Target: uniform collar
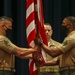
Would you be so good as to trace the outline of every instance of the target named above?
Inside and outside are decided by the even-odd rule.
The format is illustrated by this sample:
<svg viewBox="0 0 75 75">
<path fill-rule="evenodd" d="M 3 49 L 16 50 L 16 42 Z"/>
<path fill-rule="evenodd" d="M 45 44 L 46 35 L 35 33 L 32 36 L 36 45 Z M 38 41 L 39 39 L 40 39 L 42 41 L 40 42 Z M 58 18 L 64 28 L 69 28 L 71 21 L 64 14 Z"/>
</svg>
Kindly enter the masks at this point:
<svg viewBox="0 0 75 75">
<path fill-rule="evenodd" d="M 53 45 L 54 45 L 54 43 L 52 39 L 50 39 L 48 43 L 48 46 Z"/>
<path fill-rule="evenodd" d="M 70 32 L 68 36 L 69 36 L 75 33 L 75 30 L 71 31 L 73 32 Z"/>
</svg>

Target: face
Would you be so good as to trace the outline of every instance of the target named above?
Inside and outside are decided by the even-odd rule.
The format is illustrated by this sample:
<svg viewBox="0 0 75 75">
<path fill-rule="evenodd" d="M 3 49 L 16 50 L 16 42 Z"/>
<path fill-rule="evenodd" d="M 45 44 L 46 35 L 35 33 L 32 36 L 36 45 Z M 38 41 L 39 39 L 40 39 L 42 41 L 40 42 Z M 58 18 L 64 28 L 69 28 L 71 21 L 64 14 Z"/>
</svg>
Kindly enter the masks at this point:
<svg viewBox="0 0 75 75">
<path fill-rule="evenodd" d="M 68 27 L 70 23 L 67 19 L 64 19 L 62 23 L 62 26 L 64 26 Z"/>
<path fill-rule="evenodd" d="M 62 32 L 64 33 L 68 33 L 71 27 L 71 23 L 65 18 L 62 23 Z"/>
<path fill-rule="evenodd" d="M 11 36 L 12 32 L 12 22 L 11 21 L 7 21 L 5 25 L 6 35 L 7 37 Z"/>
<path fill-rule="evenodd" d="M 5 26 L 7 29 L 12 29 L 12 22 L 11 21 L 7 21 L 7 24 L 6 22 Z"/>
<path fill-rule="evenodd" d="M 7 35 L 8 32 L 11 32 L 12 28 L 12 22 L 10 21 L 0 21 L 0 26 L 1 34 L 6 35 Z"/>
<path fill-rule="evenodd" d="M 47 39 L 49 42 L 50 37 L 51 39 L 52 33 L 52 29 L 50 25 L 44 25 L 44 27 Z"/>
</svg>

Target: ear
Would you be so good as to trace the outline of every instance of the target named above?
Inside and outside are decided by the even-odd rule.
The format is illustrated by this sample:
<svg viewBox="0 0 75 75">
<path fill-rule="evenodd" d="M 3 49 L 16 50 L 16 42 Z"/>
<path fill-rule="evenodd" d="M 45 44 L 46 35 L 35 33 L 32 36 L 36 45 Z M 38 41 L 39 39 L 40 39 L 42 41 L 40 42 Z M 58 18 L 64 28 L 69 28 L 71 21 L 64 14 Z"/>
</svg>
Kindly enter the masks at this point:
<svg viewBox="0 0 75 75">
<path fill-rule="evenodd" d="M 3 23 L 2 22 L 1 27 L 6 30 L 5 24 Z"/>
<path fill-rule="evenodd" d="M 53 35 L 53 31 L 52 29 L 52 33 Z"/>
<path fill-rule="evenodd" d="M 69 26 L 72 27 L 73 27 L 72 23 L 70 23 Z"/>
<path fill-rule="evenodd" d="M 0 26 L 4 27 L 6 25 L 3 24 Z"/>
<path fill-rule="evenodd" d="M 1 22 L 0 25 L 0 27 L 4 27 L 4 23 Z"/>
</svg>

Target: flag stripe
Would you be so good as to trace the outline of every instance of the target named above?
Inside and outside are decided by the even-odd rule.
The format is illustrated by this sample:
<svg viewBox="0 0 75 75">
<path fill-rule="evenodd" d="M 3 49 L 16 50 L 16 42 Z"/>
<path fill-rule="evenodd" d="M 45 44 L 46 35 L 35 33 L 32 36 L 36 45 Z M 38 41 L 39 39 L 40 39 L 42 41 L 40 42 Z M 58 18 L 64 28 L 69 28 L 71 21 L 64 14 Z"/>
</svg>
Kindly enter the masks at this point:
<svg viewBox="0 0 75 75">
<path fill-rule="evenodd" d="M 34 4 L 34 0 L 26 0 L 26 10 L 33 2 Z"/>
<path fill-rule="evenodd" d="M 26 22 L 26 27 L 30 25 L 28 24 L 32 23 L 30 22 L 34 20 L 34 11 L 27 17 Z"/>
<path fill-rule="evenodd" d="M 35 30 L 33 30 L 28 37 L 28 43 L 31 43 L 33 40 L 30 39 L 35 39 L 36 35 L 35 34 Z M 31 36 L 32 34 L 32 38 Z"/>
<path fill-rule="evenodd" d="M 34 10 L 34 9 L 33 6 L 34 8 L 34 3 L 33 3 L 27 8 L 26 19 Z"/>
<path fill-rule="evenodd" d="M 31 22 L 28 26 L 26 30 L 27 32 L 27 39 L 30 34 L 35 28 L 36 27 L 32 25 L 34 25 L 34 20 L 32 21 Z"/>
</svg>

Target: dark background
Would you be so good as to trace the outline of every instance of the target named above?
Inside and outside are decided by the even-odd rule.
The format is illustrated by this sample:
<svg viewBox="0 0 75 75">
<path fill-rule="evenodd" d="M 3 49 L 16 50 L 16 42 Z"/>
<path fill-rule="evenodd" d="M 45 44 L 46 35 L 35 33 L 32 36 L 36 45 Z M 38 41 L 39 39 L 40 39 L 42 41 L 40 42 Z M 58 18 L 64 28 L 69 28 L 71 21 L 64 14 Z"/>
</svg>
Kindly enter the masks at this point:
<svg viewBox="0 0 75 75">
<path fill-rule="evenodd" d="M 12 18 L 13 20 L 13 31 L 11 39 L 12 42 L 17 45 L 21 47 L 27 47 L 26 32 L 25 28 L 26 22 L 25 23 L 26 19 L 26 7 L 25 9 L 26 5 L 26 0 L 0 0 L 0 16 L 7 16 Z M 44 15 L 45 23 L 50 23 L 52 25 L 53 29 L 53 39 L 57 41 L 62 42 L 63 38 L 64 40 L 65 34 L 64 36 L 62 32 L 61 34 L 61 29 L 60 29 L 62 22 L 63 18 L 67 17 L 68 16 L 75 16 L 75 0 L 43 0 L 44 11 Z M 28 64 L 28 59 L 21 59 L 17 57 L 16 58 L 15 62 L 16 66 L 15 65 L 16 69 L 16 75 L 29 75 Z"/>
</svg>

